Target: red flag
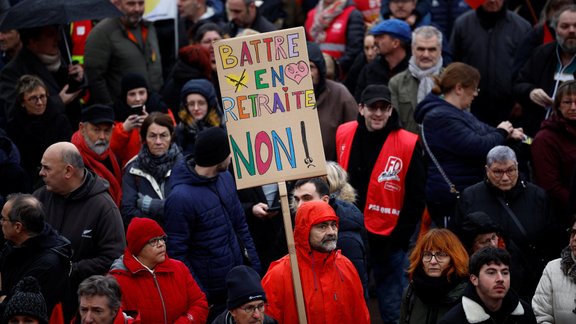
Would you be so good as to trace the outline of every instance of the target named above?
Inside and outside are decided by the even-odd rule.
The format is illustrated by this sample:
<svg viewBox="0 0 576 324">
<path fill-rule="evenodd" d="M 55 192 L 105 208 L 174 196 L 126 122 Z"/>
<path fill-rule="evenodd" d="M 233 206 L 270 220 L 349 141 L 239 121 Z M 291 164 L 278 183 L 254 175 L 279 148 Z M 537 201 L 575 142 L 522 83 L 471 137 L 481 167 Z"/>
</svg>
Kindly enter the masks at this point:
<svg viewBox="0 0 576 324">
<path fill-rule="evenodd" d="M 476 9 L 477 8 L 484 3 L 485 0 L 465 0 L 465 1 L 472 9 Z"/>
</svg>

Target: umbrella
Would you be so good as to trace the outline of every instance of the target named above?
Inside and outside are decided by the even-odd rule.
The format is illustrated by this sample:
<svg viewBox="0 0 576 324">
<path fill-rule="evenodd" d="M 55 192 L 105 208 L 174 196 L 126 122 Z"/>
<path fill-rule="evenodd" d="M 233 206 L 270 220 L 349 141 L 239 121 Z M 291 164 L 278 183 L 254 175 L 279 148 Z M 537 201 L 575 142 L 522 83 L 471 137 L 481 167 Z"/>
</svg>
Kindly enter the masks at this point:
<svg viewBox="0 0 576 324">
<path fill-rule="evenodd" d="M 28 28 L 52 25 L 67 24 L 76 21 L 108 18 L 122 16 L 122 12 L 117 9 L 109 0 L 23 0 L 7 10 L 4 15 L 4 19 L 0 23 L 0 31 L 4 30 Z"/>
</svg>

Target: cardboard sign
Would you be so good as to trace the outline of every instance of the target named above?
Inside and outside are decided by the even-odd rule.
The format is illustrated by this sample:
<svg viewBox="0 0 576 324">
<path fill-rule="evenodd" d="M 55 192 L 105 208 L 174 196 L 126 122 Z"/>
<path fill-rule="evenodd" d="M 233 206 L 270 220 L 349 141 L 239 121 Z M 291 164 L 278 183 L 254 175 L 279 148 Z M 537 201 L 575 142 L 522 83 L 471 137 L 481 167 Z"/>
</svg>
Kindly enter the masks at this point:
<svg viewBox="0 0 576 324">
<path fill-rule="evenodd" d="M 222 96 L 222 107 L 228 133 L 237 187 L 240 189 L 278 182 L 325 175 L 325 161 L 308 56 L 304 31 L 302 27 L 278 31 L 217 41 L 213 46 Z"/>
</svg>

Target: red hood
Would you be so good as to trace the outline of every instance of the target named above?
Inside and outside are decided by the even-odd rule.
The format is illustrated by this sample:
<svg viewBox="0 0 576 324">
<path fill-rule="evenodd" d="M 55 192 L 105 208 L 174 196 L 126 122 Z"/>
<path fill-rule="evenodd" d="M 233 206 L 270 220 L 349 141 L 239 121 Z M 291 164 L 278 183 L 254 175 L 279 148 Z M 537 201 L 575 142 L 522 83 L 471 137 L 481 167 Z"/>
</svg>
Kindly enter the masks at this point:
<svg viewBox="0 0 576 324">
<path fill-rule="evenodd" d="M 327 221 L 334 221 L 338 222 L 339 219 L 335 212 L 329 204 L 323 201 L 311 201 L 303 204 L 298 208 L 295 221 L 296 224 L 294 232 L 294 237 L 296 248 L 297 250 L 306 254 L 311 251 L 309 243 L 309 234 L 312 226 L 319 223 Z"/>
</svg>

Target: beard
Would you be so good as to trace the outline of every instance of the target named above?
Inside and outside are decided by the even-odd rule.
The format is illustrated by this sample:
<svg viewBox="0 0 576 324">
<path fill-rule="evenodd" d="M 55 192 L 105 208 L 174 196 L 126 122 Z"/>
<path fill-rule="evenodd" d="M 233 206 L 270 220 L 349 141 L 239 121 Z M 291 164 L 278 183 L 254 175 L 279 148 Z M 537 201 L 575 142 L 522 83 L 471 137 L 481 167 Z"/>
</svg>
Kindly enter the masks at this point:
<svg viewBox="0 0 576 324">
<path fill-rule="evenodd" d="M 317 243 L 311 244 L 312 249 L 322 253 L 327 253 L 331 252 L 336 249 L 337 245 L 337 235 L 327 235 L 321 242 Z"/>
<path fill-rule="evenodd" d="M 572 35 L 571 34 L 568 38 L 560 37 L 562 36 L 557 36 L 558 45 L 559 44 L 563 51 L 569 54 L 575 54 L 576 52 L 576 36 Z"/>
<path fill-rule="evenodd" d="M 92 142 L 86 135 L 84 135 L 84 139 L 88 147 L 94 152 L 98 155 L 100 155 L 104 153 L 109 147 L 109 141 L 103 140 L 97 140 L 96 142 Z"/>
</svg>

